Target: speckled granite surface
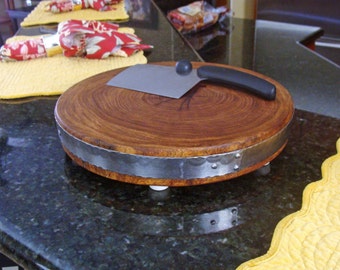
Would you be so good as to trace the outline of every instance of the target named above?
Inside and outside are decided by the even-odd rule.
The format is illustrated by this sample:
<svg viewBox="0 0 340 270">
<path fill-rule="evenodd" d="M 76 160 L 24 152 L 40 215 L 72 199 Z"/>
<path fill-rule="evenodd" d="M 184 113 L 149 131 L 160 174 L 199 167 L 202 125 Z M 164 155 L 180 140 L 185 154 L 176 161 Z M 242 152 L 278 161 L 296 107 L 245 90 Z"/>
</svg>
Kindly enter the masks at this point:
<svg viewBox="0 0 340 270">
<path fill-rule="evenodd" d="M 29 269 L 162 269 L 182 269 L 234 269 L 243 262 L 264 254 L 269 247 L 274 229 L 279 220 L 301 207 L 302 192 L 306 185 L 321 178 L 320 166 L 325 159 L 336 152 L 335 143 L 340 136 L 340 119 L 312 111 L 308 112 L 299 107 L 296 111 L 287 147 L 271 164 L 269 175 L 251 174 L 225 182 L 209 185 L 171 189 L 160 193 L 151 191 L 148 187 L 131 185 L 112 181 L 95 175 L 74 164 L 64 153 L 57 135 L 53 113 L 57 97 L 42 99 L 18 100 L 11 102 L 0 101 L 0 124 L 2 137 L 0 151 L 0 251 L 17 260 Z M 274 44 L 273 39 L 277 30 L 273 29 L 271 33 L 268 25 L 260 22 L 256 51 L 250 51 L 244 47 L 243 57 L 237 56 L 229 59 L 247 68 L 255 57 L 259 59 L 253 67 L 257 70 L 278 80 L 284 85 L 307 91 L 310 85 L 318 82 L 316 76 L 323 76 L 317 71 L 312 77 L 305 74 L 306 68 L 314 63 L 330 69 L 328 75 L 334 80 L 329 63 L 321 62 L 315 55 L 299 66 L 304 70 L 298 70 L 296 58 L 302 63 L 306 55 L 292 45 L 300 47 L 295 41 L 280 48 L 280 56 L 283 60 L 279 62 L 277 52 L 267 49 L 266 53 L 261 49 L 266 44 Z M 155 45 L 155 50 L 148 56 L 149 61 L 176 60 L 183 58 L 210 61 L 201 49 L 201 56 L 196 55 L 184 40 L 173 31 L 159 10 L 155 9 L 152 14 L 152 20 L 136 27 L 137 33 Z M 299 37 L 308 37 L 318 29 L 301 27 Z M 290 79 L 296 76 L 296 71 L 305 76 L 294 83 Z M 286 40 L 295 40 L 288 26 Z M 233 25 L 238 26 L 244 22 L 235 19 Z M 331 86 L 322 88 L 321 93 L 330 91 Z M 233 55 L 220 48 L 221 55 Z M 297 70 L 283 69 L 284 66 L 293 66 Z M 235 51 L 243 42 L 238 47 L 236 42 L 230 50 Z M 304 103 L 308 105 L 309 95 L 305 95 Z M 328 107 L 323 100 L 320 106 Z M 218 46 L 219 40 L 213 40 Z M 333 102 L 331 95 L 328 102 Z M 282 57 L 291 53 L 290 57 Z"/>
<path fill-rule="evenodd" d="M 320 165 L 327 156 L 335 152 L 335 142 L 340 130 L 340 121 L 331 118 L 300 111 L 296 112 L 288 145 L 282 154 L 272 162 L 270 175 L 264 176 L 252 174 L 229 181 L 216 184 L 196 187 L 174 188 L 162 193 L 152 192 L 148 187 L 129 185 L 108 180 L 90 173 L 75 165 L 64 154 L 55 131 L 53 112 L 56 99 L 48 99 L 19 104 L 1 104 L 2 125 L 8 132 L 9 138 L 7 144 L 1 148 L 1 214 L 0 218 L 1 232 L 1 245 L 22 256 L 53 268 L 68 269 L 129 269 L 133 268 L 158 269 L 164 267 L 176 269 L 176 263 L 207 270 L 212 265 L 218 269 L 233 269 L 244 261 L 262 254 L 267 250 L 276 224 L 282 218 L 300 208 L 302 191 L 307 184 L 320 178 Z"/>
</svg>

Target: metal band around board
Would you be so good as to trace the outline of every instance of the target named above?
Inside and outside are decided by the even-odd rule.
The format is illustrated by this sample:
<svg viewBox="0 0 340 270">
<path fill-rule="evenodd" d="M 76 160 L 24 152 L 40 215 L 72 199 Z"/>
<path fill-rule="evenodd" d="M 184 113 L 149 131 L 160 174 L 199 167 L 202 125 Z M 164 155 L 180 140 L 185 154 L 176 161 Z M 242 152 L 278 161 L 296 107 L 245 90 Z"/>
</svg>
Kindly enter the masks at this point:
<svg viewBox="0 0 340 270">
<path fill-rule="evenodd" d="M 189 157 L 160 157 L 128 154 L 95 146 L 80 140 L 67 132 L 57 124 L 58 132 L 62 145 L 74 155 L 83 161 L 98 167 L 104 170 L 126 175 L 148 178 L 173 179 L 192 179 L 213 177 L 227 175 L 252 166 L 272 156 L 284 145 L 287 140 L 288 134 L 288 125 L 278 133 L 266 140 L 253 146 L 235 151 L 219 154 L 205 156 Z"/>
</svg>

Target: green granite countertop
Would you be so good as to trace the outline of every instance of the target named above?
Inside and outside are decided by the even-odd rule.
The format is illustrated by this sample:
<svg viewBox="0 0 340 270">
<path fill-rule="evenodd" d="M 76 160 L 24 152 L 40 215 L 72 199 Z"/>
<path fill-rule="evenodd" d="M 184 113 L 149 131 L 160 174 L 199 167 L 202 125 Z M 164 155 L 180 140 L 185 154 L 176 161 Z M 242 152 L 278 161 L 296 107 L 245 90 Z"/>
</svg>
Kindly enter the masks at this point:
<svg viewBox="0 0 340 270">
<path fill-rule="evenodd" d="M 197 36 L 182 37 L 171 27 L 160 9 L 151 4 L 149 16 L 144 21 L 132 21 L 126 24 L 134 27 L 143 40 L 155 46 L 154 50 L 147 55 L 149 62 L 188 59 L 192 61 L 203 61 L 223 63 L 253 69 L 277 80 L 291 92 L 296 106 L 296 110 L 286 148 L 271 164 L 269 174 L 252 173 L 229 181 L 194 187 L 172 188 L 162 192 L 154 192 L 146 186 L 139 186 L 112 181 L 91 173 L 76 165 L 66 156 L 59 141 L 54 118 L 54 108 L 58 97 L 25 99 L 0 102 L 0 251 L 29 269 L 234 269 L 243 262 L 264 254 L 269 247 L 276 224 L 284 217 L 300 208 L 303 190 L 308 183 L 321 179 L 321 163 L 336 152 L 335 143 L 340 136 L 339 83 L 339 68 L 304 47 L 300 42 L 320 35 L 320 28 L 261 21 L 234 19 L 226 21 L 224 27 L 213 28 Z M 44 29 L 38 28 L 20 31 L 39 32 Z"/>
</svg>

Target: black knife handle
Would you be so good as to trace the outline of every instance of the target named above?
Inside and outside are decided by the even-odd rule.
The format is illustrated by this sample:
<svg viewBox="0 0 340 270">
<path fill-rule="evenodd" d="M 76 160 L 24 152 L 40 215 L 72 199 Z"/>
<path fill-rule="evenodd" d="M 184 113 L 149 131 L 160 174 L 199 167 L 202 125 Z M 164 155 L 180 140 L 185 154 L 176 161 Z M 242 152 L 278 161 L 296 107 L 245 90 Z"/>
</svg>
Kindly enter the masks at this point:
<svg viewBox="0 0 340 270">
<path fill-rule="evenodd" d="M 215 82 L 236 86 L 247 90 L 268 100 L 275 100 L 276 94 L 276 87 L 271 83 L 265 80 L 250 74 L 236 70 L 222 67 L 212 66 L 202 66 L 197 69 L 197 74 L 201 79 L 205 79 L 210 81 Z"/>
</svg>

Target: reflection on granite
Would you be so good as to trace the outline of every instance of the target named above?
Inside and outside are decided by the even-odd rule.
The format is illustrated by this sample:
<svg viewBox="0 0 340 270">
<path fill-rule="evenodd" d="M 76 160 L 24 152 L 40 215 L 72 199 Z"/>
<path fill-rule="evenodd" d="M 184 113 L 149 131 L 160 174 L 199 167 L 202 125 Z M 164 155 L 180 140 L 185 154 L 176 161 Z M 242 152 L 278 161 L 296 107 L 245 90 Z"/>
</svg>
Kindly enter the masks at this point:
<svg viewBox="0 0 340 270">
<path fill-rule="evenodd" d="M 279 220 L 300 208 L 302 192 L 307 183 L 321 179 L 320 166 L 324 159 L 335 153 L 335 141 L 340 135 L 340 122 L 336 119 L 296 110 L 288 145 L 281 154 L 271 164 L 271 170 L 268 176 L 254 173 L 231 180 L 215 184 L 191 187 L 175 188 L 159 193 L 152 191 L 146 186 L 138 186 L 112 181 L 93 174 L 76 165 L 64 154 L 57 135 L 53 115 L 56 98 L 36 100 L 20 104 L 1 104 L 1 127 L 8 132 L 7 144 L 1 148 L 1 170 L 0 205 L 1 245 L 13 249 L 18 256 L 52 268 L 67 269 L 142 269 L 175 269 L 177 264 L 206 270 L 212 266 L 217 269 L 235 269 L 240 263 L 265 253 L 269 246 L 274 228 Z"/>
<path fill-rule="evenodd" d="M 335 144 L 340 135 L 340 119 L 301 110 L 302 104 L 311 104 L 330 109 L 330 113 L 339 113 L 332 107 L 337 97 L 331 90 L 337 78 L 337 71 L 296 43 L 296 40 L 315 33 L 316 29 L 302 27 L 296 28 L 286 25 L 286 36 L 272 41 L 275 31 L 283 31 L 265 23 L 240 20 L 234 20 L 221 32 L 202 33 L 202 41 L 209 33 L 214 39 L 198 43 L 191 38 L 185 39 L 176 33 L 158 9 L 152 5 L 152 19 L 143 23 L 130 22 L 125 25 L 134 27 L 145 42 L 155 45 L 155 49 L 147 56 L 150 62 L 176 60 L 184 58 L 194 61 L 204 60 L 236 65 L 254 69 L 278 80 L 296 95 L 302 93 L 293 121 L 287 146 L 277 158 L 272 161 L 269 174 L 252 173 L 232 180 L 209 185 L 175 188 L 159 193 L 151 190 L 146 186 L 139 186 L 112 181 L 91 173 L 73 163 L 64 153 L 57 134 L 53 113 L 57 97 L 4 101 L 0 101 L 0 136 L 0 251 L 14 258 L 28 269 L 148 269 L 178 269 L 179 264 L 181 268 L 200 269 L 234 269 L 244 261 L 264 254 L 269 247 L 274 229 L 279 220 L 301 207 L 302 192 L 308 183 L 321 179 L 321 164 L 329 156 L 335 154 Z M 21 34 L 36 34 L 42 32 L 40 27 L 21 30 Z M 240 29 L 255 29 L 256 36 L 242 35 Z M 319 104 L 314 103 L 314 96 L 321 96 Z M 252 42 L 257 50 L 252 50 L 248 43 Z M 328 83 L 319 82 L 326 75 Z M 191 49 L 195 45 L 200 55 Z M 313 109 L 318 112 L 318 106 Z"/>
</svg>

